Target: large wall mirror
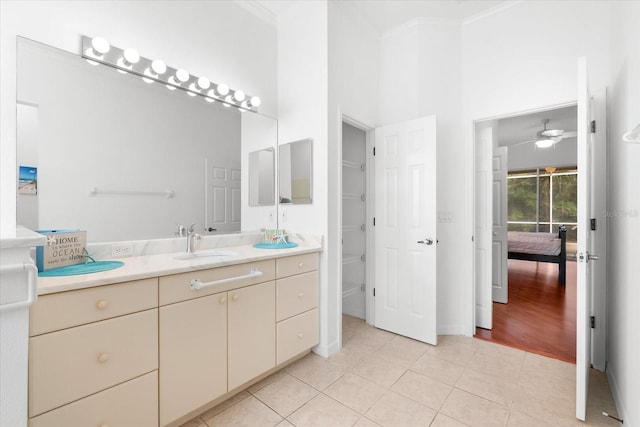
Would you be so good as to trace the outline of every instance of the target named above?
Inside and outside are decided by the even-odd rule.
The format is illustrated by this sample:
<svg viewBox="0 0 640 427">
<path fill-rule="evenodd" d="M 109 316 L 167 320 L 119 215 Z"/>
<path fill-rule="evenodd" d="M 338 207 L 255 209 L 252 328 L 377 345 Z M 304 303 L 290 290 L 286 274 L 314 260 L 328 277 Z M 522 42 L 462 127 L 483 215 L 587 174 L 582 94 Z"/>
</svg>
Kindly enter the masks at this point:
<svg viewBox="0 0 640 427">
<path fill-rule="evenodd" d="M 308 204 L 312 203 L 312 168 L 313 160 L 312 156 L 313 150 L 312 143 L 312 139 L 303 139 L 305 140 L 296 141 L 285 144 L 279 146 L 279 202 L 282 204 Z"/>
<path fill-rule="evenodd" d="M 92 65 L 77 55 L 23 38 L 18 38 L 17 59 L 18 140 L 17 151 L 18 166 L 24 173 L 19 178 L 17 223 L 33 229 L 76 228 L 86 230 L 89 243 L 171 237 L 179 224 L 195 224 L 199 232 L 229 233 L 242 230 L 241 180 L 248 176 L 241 168 L 241 155 L 245 138 L 250 138 L 250 151 L 277 146 L 277 124 L 275 119 L 215 103 L 207 103 L 204 98 L 191 96 L 180 90 L 169 90 L 158 82 L 147 84 L 140 77 L 121 73 L 108 66 Z M 271 188 L 273 199 L 276 188 Z"/>
</svg>

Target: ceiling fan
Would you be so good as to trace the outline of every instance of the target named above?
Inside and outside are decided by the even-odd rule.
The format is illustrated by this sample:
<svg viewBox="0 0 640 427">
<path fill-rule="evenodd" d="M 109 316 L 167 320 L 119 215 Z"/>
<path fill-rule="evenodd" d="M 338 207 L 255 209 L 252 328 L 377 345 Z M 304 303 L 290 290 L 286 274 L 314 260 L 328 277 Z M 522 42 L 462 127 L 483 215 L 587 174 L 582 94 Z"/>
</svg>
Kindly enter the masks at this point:
<svg viewBox="0 0 640 427">
<path fill-rule="evenodd" d="M 535 143 L 536 147 L 541 148 L 547 148 L 551 147 L 565 138 L 575 137 L 578 133 L 575 131 L 567 131 L 559 129 L 547 129 L 547 124 L 551 120 L 547 119 L 542 120 L 543 126 L 543 130 L 538 131 L 535 139 L 533 139 L 521 142 L 514 145 L 519 145 L 529 143 Z"/>
</svg>

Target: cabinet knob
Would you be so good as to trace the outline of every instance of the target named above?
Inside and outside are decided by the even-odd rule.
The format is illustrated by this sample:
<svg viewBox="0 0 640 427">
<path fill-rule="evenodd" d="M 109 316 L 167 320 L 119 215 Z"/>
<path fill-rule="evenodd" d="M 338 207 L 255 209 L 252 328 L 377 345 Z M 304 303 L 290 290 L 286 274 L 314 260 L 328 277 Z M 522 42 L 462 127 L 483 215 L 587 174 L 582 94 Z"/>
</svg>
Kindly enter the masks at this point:
<svg viewBox="0 0 640 427">
<path fill-rule="evenodd" d="M 299 269 L 303 268 L 304 264 L 305 263 L 301 262 L 298 264 L 298 268 L 301 268 Z"/>
<path fill-rule="evenodd" d="M 98 357 L 98 362 L 101 363 L 106 363 L 109 359 L 109 355 L 106 353 L 101 353 Z"/>
<path fill-rule="evenodd" d="M 298 298 L 301 298 L 305 295 L 303 294 L 305 293 L 301 292 L 298 294 Z"/>
<path fill-rule="evenodd" d="M 108 304 L 109 303 L 105 300 L 99 300 L 96 305 L 99 310 L 103 310 L 107 308 Z"/>
<path fill-rule="evenodd" d="M 226 299 L 223 295 L 223 297 L 220 297 L 219 302 L 221 304 L 222 304 L 226 303 Z"/>
<path fill-rule="evenodd" d="M 297 335 L 299 339 L 302 339 L 303 338 L 303 334 L 301 333 L 300 333 Z"/>
<path fill-rule="evenodd" d="M 235 301 L 237 301 L 239 296 L 237 295 L 239 294 L 233 294 L 232 299 Z"/>
</svg>

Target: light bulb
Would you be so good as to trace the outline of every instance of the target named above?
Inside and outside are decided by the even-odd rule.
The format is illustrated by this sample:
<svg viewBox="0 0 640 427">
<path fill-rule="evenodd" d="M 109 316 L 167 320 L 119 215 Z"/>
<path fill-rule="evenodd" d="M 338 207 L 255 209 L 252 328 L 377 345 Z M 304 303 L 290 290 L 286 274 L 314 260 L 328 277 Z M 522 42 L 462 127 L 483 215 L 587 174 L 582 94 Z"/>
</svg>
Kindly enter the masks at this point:
<svg viewBox="0 0 640 427">
<path fill-rule="evenodd" d="M 156 75 L 160 75 L 165 73 L 167 68 L 165 63 L 161 60 L 157 59 L 153 61 L 151 65 L 151 69 Z"/>
<path fill-rule="evenodd" d="M 250 105 L 254 107 L 259 107 L 261 104 L 261 99 L 257 96 L 252 96 L 250 100 Z"/>
<path fill-rule="evenodd" d="M 140 58 L 138 51 L 132 48 L 126 48 L 123 53 L 124 61 L 126 65 L 130 66 L 139 62 Z"/>
<path fill-rule="evenodd" d="M 107 53 L 110 49 L 110 45 L 107 40 L 101 37 L 94 37 L 91 41 L 92 48 L 96 56 L 101 56 Z"/>
<path fill-rule="evenodd" d="M 238 101 L 240 101 L 240 102 L 244 100 L 246 96 L 244 92 L 241 90 L 236 90 L 234 94 L 234 98 Z"/>
<path fill-rule="evenodd" d="M 535 144 L 538 148 L 548 148 L 555 144 L 553 139 L 542 139 L 536 141 Z"/>
<path fill-rule="evenodd" d="M 208 78 L 206 77 L 199 77 L 197 81 L 197 87 L 202 90 L 207 90 L 210 86 L 211 84 Z"/>
<path fill-rule="evenodd" d="M 242 102 L 241 105 L 242 108 L 239 109 L 242 111 L 244 111 L 241 109 L 246 109 L 250 108 L 248 101 L 247 102 L 246 100 Z"/>
<path fill-rule="evenodd" d="M 214 103 L 215 101 L 216 100 L 208 96 L 207 97 L 206 95 L 205 100 L 210 103 Z"/>
<path fill-rule="evenodd" d="M 216 90 L 218 94 L 222 96 L 226 96 L 229 92 L 229 88 L 226 84 L 222 83 L 220 84 L 218 84 Z"/>
<path fill-rule="evenodd" d="M 178 69 L 176 72 L 175 77 L 180 83 L 184 83 L 188 81 L 190 76 L 188 72 L 184 69 Z"/>
<path fill-rule="evenodd" d="M 222 104 L 226 107 L 230 107 L 230 103 L 231 105 L 233 102 L 231 95 L 227 95 L 225 98 L 225 102 Z"/>
</svg>

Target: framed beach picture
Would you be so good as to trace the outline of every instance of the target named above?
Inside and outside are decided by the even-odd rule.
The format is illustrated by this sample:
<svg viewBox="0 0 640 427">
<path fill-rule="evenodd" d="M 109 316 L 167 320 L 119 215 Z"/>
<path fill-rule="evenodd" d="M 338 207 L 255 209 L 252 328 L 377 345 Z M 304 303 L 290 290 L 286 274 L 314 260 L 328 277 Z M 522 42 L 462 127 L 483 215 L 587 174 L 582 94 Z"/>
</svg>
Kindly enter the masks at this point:
<svg viewBox="0 0 640 427">
<path fill-rule="evenodd" d="M 37 167 L 19 166 L 18 194 L 22 194 L 37 195 Z"/>
</svg>

